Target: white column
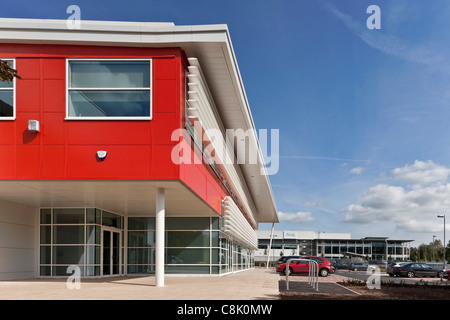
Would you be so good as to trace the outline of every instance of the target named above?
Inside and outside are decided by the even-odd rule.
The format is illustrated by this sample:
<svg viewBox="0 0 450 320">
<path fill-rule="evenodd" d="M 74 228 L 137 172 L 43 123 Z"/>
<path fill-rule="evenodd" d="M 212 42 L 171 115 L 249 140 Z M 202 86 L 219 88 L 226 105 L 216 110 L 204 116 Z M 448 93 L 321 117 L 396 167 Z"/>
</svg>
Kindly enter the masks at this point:
<svg viewBox="0 0 450 320">
<path fill-rule="evenodd" d="M 267 262 L 266 269 L 270 268 L 269 267 L 270 259 L 270 253 L 272 249 L 271 250 L 273 237 L 274 227 L 274 223 L 273 221 L 272 226 L 270 238 L 268 251 Z"/>
<path fill-rule="evenodd" d="M 164 287 L 164 265 L 165 233 L 165 191 L 161 188 L 157 188 L 156 195 L 156 216 L 155 249 L 155 269 L 156 287 Z"/>
</svg>

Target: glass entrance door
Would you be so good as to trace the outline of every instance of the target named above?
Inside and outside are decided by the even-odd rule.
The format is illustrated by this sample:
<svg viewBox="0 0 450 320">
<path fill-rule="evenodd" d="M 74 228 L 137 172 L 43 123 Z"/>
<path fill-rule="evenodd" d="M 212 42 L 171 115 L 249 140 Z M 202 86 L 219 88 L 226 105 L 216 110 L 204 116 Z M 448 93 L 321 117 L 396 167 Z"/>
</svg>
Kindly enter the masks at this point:
<svg viewBox="0 0 450 320">
<path fill-rule="evenodd" d="M 121 257 L 121 232 L 113 229 L 114 228 L 103 228 L 102 237 L 102 241 L 103 247 L 102 251 L 103 257 L 102 261 L 103 265 L 102 267 L 102 271 L 103 276 L 107 276 L 120 275 Z"/>
</svg>

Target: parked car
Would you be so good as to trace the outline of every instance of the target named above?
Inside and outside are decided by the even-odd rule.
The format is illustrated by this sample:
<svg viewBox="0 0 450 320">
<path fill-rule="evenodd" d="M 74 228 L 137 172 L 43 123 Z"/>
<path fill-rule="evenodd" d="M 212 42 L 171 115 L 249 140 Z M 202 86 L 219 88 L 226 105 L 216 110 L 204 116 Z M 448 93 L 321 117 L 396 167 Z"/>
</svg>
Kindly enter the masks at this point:
<svg viewBox="0 0 450 320">
<path fill-rule="evenodd" d="M 338 261 L 334 261 L 336 262 L 332 262 L 332 266 L 336 269 L 348 269 L 348 264 Z"/>
<path fill-rule="evenodd" d="M 415 277 L 442 277 L 444 272 L 441 268 L 434 268 L 427 264 L 423 263 L 407 263 L 398 267 L 394 267 L 394 275 L 405 276 L 410 278 Z"/>
<path fill-rule="evenodd" d="M 371 266 L 368 265 L 368 264 L 361 262 L 353 262 L 352 264 L 351 262 L 348 268 L 350 270 L 356 271 L 360 271 L 375 270 L 375 267 Z"/>
<path fill-rule="evenodd" d="M 325 278 L 329 274 L 334 273 L 334 269 L 329 261 L 321 257 L 313 256 L 302 256 L 301 259 L 306 259 L 315 261 L 318 263 L 319 275 Z M 289 264 L 290 273 L 309 273 L 309 263 L 305 261 L 294 261 Z M 276 271 L 281 273 L 286 274 L 286 261 L 277 265 Z"/>
<path fill-rule="evenodd" d="M 450 280 L 450 270 L 445 270 L 443 273 L 443 278 L 449 280 Z"/>
<path fill-rule="evenodd" d="M 394 269 L 395 267 L 399 267 L 404 264 L 406 264 L 406 262 L 393 262 L 389 264 L 386 269 L 386 273 L 390 276 L 394 276 Z"/>
</svg>

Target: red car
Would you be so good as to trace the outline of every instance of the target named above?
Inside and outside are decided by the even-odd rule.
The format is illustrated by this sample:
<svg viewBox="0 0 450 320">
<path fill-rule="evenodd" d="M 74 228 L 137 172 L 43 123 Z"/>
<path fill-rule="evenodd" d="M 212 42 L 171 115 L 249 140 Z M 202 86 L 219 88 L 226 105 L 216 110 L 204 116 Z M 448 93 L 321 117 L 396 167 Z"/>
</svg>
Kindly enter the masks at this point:
<svg viewBox="0 0 450 320">
<path fill-rule="evenodd" d="M 318 263 L 319 271 L 319 276 L 326 277 L 329 273 L 334 273 L 334 269 L 329 261 L 321 257 L 313 256 L 304 256 L 300 259 L 307 259 L 315 261 Z M 294 261 L 289 264 L 290 274 L 295 273 L 309 273 L 309 263 L 305 261 Z M 286 263 L 282 263 L 277 266 L 276 271 L 286 274 Z"/>
<path fill-rule="evenodd" d="M 443 274 L 443 278 L 449 280 L 450 280 L 450 269 L 448 269 L 444 271 Z"/>
</svg>

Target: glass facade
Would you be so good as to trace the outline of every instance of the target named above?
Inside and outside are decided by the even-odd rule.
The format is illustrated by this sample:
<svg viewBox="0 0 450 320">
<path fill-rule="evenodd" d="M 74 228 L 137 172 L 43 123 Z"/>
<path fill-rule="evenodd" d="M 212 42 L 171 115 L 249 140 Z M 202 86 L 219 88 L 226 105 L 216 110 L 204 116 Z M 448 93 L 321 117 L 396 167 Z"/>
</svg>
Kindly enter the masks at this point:
<svg viewBox="0 0 450 320">
<path fill-rule="evenodd" d="M 155 217 L 125 217 L 103 210 L 92 208 L 55 208 L 40 210 L 40 276 L 67 276 L 66 271 L 69 265 L 79 265 L 82 276 L 101 276 L 130 274 L 139 275 L 155 273 Z M 169 274 L 214 274 L 227 273 L 253 267 L 254 263 L 253 251 L 242 247 L 221 231 L 219 217 L 165 217 L 165 272 Z"/>
<path fill-rule="evenodd" d="M 250 267 L 250 263 L 253 259 L 252 251 L 243 250 L 229 239 L 219 229 L 219 218 L 213 217 L 200 218 L 192 217 L 180 217 L 174 218 L 166 218 L 165 269 L 165 273 L 194 274 L 214 274 L 225 273 Z M 140 274 L 155 273 L 155 257 L 154 253 L 155 243 L 155 217 L 128 217 L 128 225 L 127 270 L 128 274 Z"/>
<path fill-rule="evenodd" d="M 71 265 L 79 265 L 82 276 L 101 276 L 101 256 L 105 253 L 101 251 L 102 243 L 101 231 L 102 227 L 102 216 L 106 217 L 107 222 L 113 215 L 115 220 L 122 221 L 123 217 L 106 211 L 93 208 L 50 208 L 48 209 L 40 209 L 40 276 L 67 276 L 67 268 Z M 119 234 L 123 231 L 118 230 Z"/>
</svg>

